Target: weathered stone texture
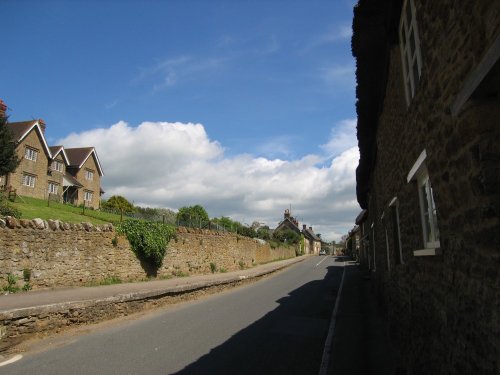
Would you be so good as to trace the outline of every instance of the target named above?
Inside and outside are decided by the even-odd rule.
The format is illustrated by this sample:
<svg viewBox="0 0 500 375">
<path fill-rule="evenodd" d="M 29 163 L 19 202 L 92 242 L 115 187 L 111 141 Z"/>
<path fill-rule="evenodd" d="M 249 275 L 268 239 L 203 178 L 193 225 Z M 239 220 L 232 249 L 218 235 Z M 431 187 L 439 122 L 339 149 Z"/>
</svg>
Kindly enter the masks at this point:
<svg viewBox="0 0 500 375">
<path fill-rule="evenodd" d="M 35 219 L 25 226 L 18 225 L 18 221 L 13 218 L 6 217 L 7 227 L 0 229 L 0 286 L 6 285 L 7 274 L 11 273 L 18 277 L 18 287 L 24 286 L 23 270 L 28 268 L 31 272 L 30 284 L 35 289 L 68 286 L 74 286 L 98 283 L 107 278 L 116 277 L 124 281 L 140 280 L 152 275 L 150 271 L 137 259 L 125 237 L 117 235 L 111 225 L 95 226 L 89 223 L 67 225 L 55 220 L 44 221 Z M 161 277 L 178 276 L 211 273 L 210 263 L 214 264 L 219 272 L 235 270 L 253 265 L 296 256 L 294 248 L 271 249 L 268 244 L 263 245 L 256 240 L 228 233 L 191 229 L 180 229 L 175 240 L 170 241 L 162 267 L 157 271 L 156 276 Z M 116 237 L 116 246 L 112 243 Z"/>
<path fill-rule="evenodd" d="M 399 343 L 403 360 L 410 374 L 500 374 L 500 252 L 500 142 L 500 97 L 469 99 L 457 116 L 451 116 L 450 108 L 468 75 L 477 65 L 500 30 L 500 3 L 488 1 L 415 1 L 422 56 L 422 77 L 416 95 L 407 108 L 405 99 L 399 45 L 391 46 L 384 104 L 379 118 L 376 138 L 377 152 L 371 176 L 367 225 L 374 223 L 377 271 L 373 273 L 381 301 L 388 315 L 392 333 Z M 427 166 L 436 201 L 442 255 L 428 257 L 414 257 L 413 251 L 423 248 L 417 188 L 414 182 L 407 183 L 406 176 L 424 148 L 427 152 Z M 393 234 L 396 229 L 388 218 L 390 211 L 388 204 L 394 196 L 399 200 L 400 226 L 404 264 L 397 264 Z M 387 263 L 385 229 L 388 233 L 390 272 Z"/>
</svg>

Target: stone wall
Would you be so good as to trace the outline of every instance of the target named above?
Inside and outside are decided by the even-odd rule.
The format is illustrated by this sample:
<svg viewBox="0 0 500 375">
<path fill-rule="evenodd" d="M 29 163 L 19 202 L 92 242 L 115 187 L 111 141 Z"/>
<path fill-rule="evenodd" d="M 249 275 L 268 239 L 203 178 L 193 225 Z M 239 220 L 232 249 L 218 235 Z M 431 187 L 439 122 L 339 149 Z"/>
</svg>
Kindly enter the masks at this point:
<svg viewBox="0 0 500 375">
<path fill-rule="evenodd" d="M 369 236 L 371 253 L 375 249 L 376 270 L 371 269 L 374 287 L 387 314 L 393 336 L 397 341 L 407 374 L 500 374 L 499 308 L 500 304 L 499 251 L 500 245 L 500 156 L 499 97 L 471 97 L 455 117 L 449 111 L 468 75 L 477 65 L 500 32 L 500 2 L 415 1 L 422 56 L 422 76 L 414 98 L 408 107 L 405 100 L 399 45 L 392 45 L 388 56 L 387 83 L 383 104 L 377 124 L 376 154 L 370 178 L 368 217 L 365 223 Z M 440 235 L 440 252 L 434 256 L 415 256 L 414 251 L 423 248 L 422 224 L 420 220 L 418 188 L 415 182 L 406 180 L 411 168 L 424 148 L 427 152 L 426 164 L 433 189 Z M 395 196 L 398 200 L 403 259 L 404 264 L 399 264 L 393 233 L 398 230 L 391 221 L 389 204 Z"/>
<path fill-rule="evenodd" d="M 17 287 L 23 287 L 23 270 L 28 269 L 31 273 L 30 285 L 35 289 L 96 284 L 112 277 L 125 281 L 141 280 L 151 275 L 151 271 L 137 259 L 126 238 L 117 234 L 111 225 L 95 226 L 89 223 L 71 224 L 53 220 L 45 221 L 39 219 L 29 220 L 8 219 L 0 221 L 0 287 L 7 285 L 7 274 L 11 273 L 18 277 Z M 211 273 L 211 262 L 218 272 L 232 271 L 275 260 L 295 257 L 295 248 L 283 248 L 271 249 L 267 243 L 230 233 L 193 229 L 179 228 L 176 239 L 169 243 L 163 266 L 154 273 L 157 278 Z"/>
</svg>

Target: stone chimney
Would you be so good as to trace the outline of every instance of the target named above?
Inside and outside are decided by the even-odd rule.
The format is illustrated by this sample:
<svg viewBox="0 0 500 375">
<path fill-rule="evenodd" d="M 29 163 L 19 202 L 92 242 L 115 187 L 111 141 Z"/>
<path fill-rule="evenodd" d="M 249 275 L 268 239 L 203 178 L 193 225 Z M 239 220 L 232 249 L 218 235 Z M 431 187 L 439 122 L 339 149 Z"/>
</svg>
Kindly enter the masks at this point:
<svg viewBox="0 0 500 375">
<path fill-rule="evenodd" d="M 0 117 L 5 117 L 7 109 L 7 107 L 3 100 L 1 98 L 0 101 Z"/>
<path fill-rule="evenodd" d="M 38 119 L 38 122 L 41 130 L 44 135 L 45 133 L 46 125 L 44 120 L 42 119 Z"/>
<path fill-rule="evenodd" d="M 303 230 L 305 231 L 307 228 L 306 224 L 303 224 Z"/>
<path fill-rule="evenodd" d="M 311 227 L 309 227 L 309 229 L 312 233 L 313 232 L 313 228 Z"/>
<path fill-rule="evenodd" d="M 285 218 L 290 218 L 290 211 L 287 209 L 285 209 L 284 218 L 287 219 Z"/>
</svg>

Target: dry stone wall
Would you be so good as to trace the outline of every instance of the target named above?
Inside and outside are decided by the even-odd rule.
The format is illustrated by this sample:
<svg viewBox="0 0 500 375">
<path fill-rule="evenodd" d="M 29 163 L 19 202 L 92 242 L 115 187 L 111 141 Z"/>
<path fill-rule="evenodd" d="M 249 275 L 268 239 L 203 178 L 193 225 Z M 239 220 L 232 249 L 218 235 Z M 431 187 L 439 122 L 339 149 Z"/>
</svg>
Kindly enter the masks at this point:
<svg viewBox="0 0 500 375">
<path fill-rule="evenodd" d="M 126 238 L 117 234 L 112 225 L 95 226 L 89 223 L 69 224 L 54 220 L 45 221 L 40 219 L 26 220 L 17 220 L 11 217 L 0 219 L 0 288 L 7 285 L 7 274 L 14 274 L 18 279 L 17 287 L 23 287 L 23 270 L 29 270 L 31 274 L 30 284 L 33 289 L 96 284 L 110 278 L 118 278 L 123 281 L 141 280 L 151 275 L 151 271 L 134 254 Z M 295 257 L 295 248 L 283 248 L 271 249 L 267 243 L 230 233 L 195 229 L 179 228 L 175 240 L 170 241 L 162 267 L 153 274 L 157 277 L 185 276 L 212 272 L 212 268 L 216 268 L 217 272 L 231 271 L 275 260 Z"/>
</svg>

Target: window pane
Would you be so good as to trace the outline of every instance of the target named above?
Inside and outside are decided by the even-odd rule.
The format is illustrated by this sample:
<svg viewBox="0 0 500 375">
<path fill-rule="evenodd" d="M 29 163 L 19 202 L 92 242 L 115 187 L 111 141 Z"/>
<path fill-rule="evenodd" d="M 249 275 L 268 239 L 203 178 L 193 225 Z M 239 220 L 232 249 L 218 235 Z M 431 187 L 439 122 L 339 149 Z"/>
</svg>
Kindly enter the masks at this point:
<svg viewBox="0 0 500 375">
<path fill-rule="evenodd" d="M 429 236 L 431 232 L 431 223 L 430 221 L 431 219 L 429 211 L 428 198 L 428 193 L 427 188 L 428 180 L 426 180 L 420 187 L 421 191 L 421 195 L 422 199 L 421 198 L 422 209 L 424 232 L 424 239 L 425 243 L 429 242 L 430 241 Z"/>
</svg>

